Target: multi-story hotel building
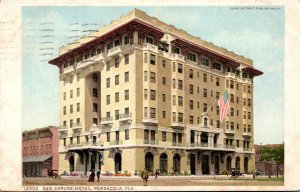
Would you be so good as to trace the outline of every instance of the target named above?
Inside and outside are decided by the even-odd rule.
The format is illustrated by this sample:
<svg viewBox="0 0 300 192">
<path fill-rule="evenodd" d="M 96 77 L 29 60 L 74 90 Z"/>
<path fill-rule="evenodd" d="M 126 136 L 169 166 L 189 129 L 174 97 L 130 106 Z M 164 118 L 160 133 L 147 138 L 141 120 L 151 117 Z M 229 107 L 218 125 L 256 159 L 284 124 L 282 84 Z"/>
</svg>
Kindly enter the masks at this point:
<svg viewBox="0 0 300 192">
<path fill-rule="evenodd" d="M 245 58 L 223 48 L 218 47 L 171 25 L 166 24 L 150 16 L 139 10 L 134 9 L 127 15 L 76 41 L 61 48 L 59 56 L 48 62 L 60 68 L 60 129 L 59 168 L 60 172 L 66 171 L 70 172 L 74 171 L 86 174 L 91 169 L 99 169 L 103 172 L 107 171 L 111 172 L 128 171 L 132 172 L 146 168 L 151 171 L 158 169 L 162 172 L 168 172 L 198 174 L 217 174 L 235 167 L 244 172 L 249 172 L 255 170 L 255 159 L 253 147 L 253 77 L 263 73 L 254 68 L 252 60 Z M 226 89 L 228 90 L 230 106 L 230 113 L 222 123 L 219 117 L 220 110 L 216 101 Z"/>
</svg>

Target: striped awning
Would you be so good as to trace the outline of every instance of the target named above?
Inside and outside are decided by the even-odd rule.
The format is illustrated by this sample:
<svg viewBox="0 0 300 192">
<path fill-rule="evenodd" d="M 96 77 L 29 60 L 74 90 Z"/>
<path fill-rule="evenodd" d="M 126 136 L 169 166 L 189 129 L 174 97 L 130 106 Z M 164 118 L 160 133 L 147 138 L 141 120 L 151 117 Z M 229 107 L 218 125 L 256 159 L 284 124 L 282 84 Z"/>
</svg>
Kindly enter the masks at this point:
<svg viewBox="0 0 300 192">
<path fill-rule="evenodd" d="M 27 156 L 23 157 L 22 161 L 23 163 L 26 162 L 43 162 L 51 158 L 53 156 L 51 155 L 43 155 L 39 156 Z"/>
</svg>

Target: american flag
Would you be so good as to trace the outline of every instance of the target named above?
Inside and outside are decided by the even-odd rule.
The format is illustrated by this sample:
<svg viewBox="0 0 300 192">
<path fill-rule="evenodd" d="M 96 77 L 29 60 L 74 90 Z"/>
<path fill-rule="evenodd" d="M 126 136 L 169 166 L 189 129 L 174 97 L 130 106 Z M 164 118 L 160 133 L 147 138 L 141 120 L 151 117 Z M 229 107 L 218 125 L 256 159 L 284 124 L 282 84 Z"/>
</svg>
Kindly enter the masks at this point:
<svg viewBox="0 0 300 192">
<path fill-rule="evenodd" d="M 225 117 L 225 116 L 229 114 L 229 107 L 228 94 L 227 89 L 221 97 L 220 97 L 218 101 L 220 113 L 220 121 L 222 122 Z"/>
</svg>

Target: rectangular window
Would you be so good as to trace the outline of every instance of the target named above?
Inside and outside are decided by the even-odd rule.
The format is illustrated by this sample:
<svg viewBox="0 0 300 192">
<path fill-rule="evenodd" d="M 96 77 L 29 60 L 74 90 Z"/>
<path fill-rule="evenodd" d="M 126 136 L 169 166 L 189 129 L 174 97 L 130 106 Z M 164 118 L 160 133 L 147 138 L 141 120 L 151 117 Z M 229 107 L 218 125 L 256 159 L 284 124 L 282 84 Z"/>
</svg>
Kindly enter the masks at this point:
<svg viewBox="0 0 300 192">
<path fill-rule="evenodd" d="M 150 64 L 155 65 L 156 61 L 156 56 L 152 54 L 150 54 Z"/>
<path fill-rule="evenodd" d="M 236 97 L 236 102 L 239 103 L 239 97 Z"/>
<path fill-rule="evenodd" d="M 146 89 L 144 89 L 144 99 L 147 99 L 148 94 L 148 90 Z"/>
<path fill-rule="evenodd" d="M 66 115 L 66 106 L 64 106 L 63 109 L 63 115 Z"/>
<path fill-rule="evenodd" d="M 191 100 L 189 101 L 190 109 L 193 109 L 193 100 Z"/>
<path fill-rule="evenodd" d="M 236 89 L 239 90 L 239 84 L 236 84 Z"/>
<path fill-rule="evenodd" d="M 73 144 L 73 137 L 70 137 L 70 144 Z"/>
<path fill-rule="evenodd" d="M 98 112 L 98 104 L 97 103 L 93 103 L 93 112 Z"/>
<path fill-rule="evenodd" d="M 209 60 L 207 58 L 203 58 L 202 61 L 202 65 L 209 67 Z"/>
<path fill-rule="evenodd" d="M 110 132 L 107 132 L 107 134 L 106 132 L 107 142 L 110 142 Z"/>
<path fill-rule="evenodd" d="M 77 112 L 81 111 L 80 110 L 80 103 L 77 103 Z"/>
<path fill-rule="evenodd" d="M 178 80 L 178 88 L 179 90 L 183 90 L 183 81 L 182 80 Z"/>
<path fill-rule="evenodd" d="M 216 114 L 219 115 L 219 106 L 216 106 Z"/>
<path fill-rule="evenodd" d="M 231 130 L 234 130 L 234 122 L 230 122 L 230 126 Z"/>
<path fill-rule="evenodd" d="M 193 116 L 190 116 L 189 118 L 189 122 L 190 124 L 194 124 L 194 120 Z"/>
<path fill-rule="evenodd" d="M 155 141 L 155 130 L 150 130 L 151 141 Z"/>
<path fill-rule="evenodd" d="M 251 112 L 248 112 L 248 119 L 251 119 Z"/>
<path fill-rule="evenodd" d="M 96 74 L 94 73 L 92 77 L 93 77 L 93 82 L 97 82 L 98 80 L 98 74 Z"/>
<path fill-rule="evenodd" d="M 119 131 L 116 131 L 116 133 L 115 131 L 116 141 L 119 141 Z"/>
<path fill-rule="evenodd" d="M 125 54 L 125 65 L 128 64 L 129 64 L 129 54 Z"/>
<path fill-rule="evenodd" d="M 178 64 L 178 73 L 183 73 L 183 65 L 179 63 Z"/>
<path fill-rule="evenodd" d="M 239 110 L 236 111 L 236 116 L 239 116 Z"/>
<path fill-rule="evenodd" d="M 80 95 L 80 88 L 77 88 L 77 97 L 81 96 Z"/>
<path fill-rule="evenodd" d="M 110 95 L 107 95 L 106 98 L 106 104 L 109 105 L 110 103 Z"/>
<path fill-rule="evenodd" d="M 220 128 L 220 121 L 218 120 L 216 120 L 216 125 L 217 123 L 216 127 L 219 128 Z"/>
<path fill-rule="evenodd" d="M 144 71 L 144 81 L 147 82 L 147 79 L 148 75 L 147 71 Z"/>
<path fill-rule="evenodd" d="M 247 102 L 248 106 L 251 107 L 251 99 L 248 99 Z"/>
<path fill-rule="evenodd" d="M 173 84 L 173 89 L 176 89 L 176 79 L 174 79 L 172 80 Z"/>
<path fill-rule="evenodd" d="M 162 117 L 165 118 L 166 118 L 166 111 L 162 111 Z"/>
<path fill-rule="evenodd" d="M 207 74 L 205 73 L 203 73 L 203 82 L 207 82 Z"/>
<path fill-rule="evenodd" d="M 150 72 L 150 82 L 152 83 L 156 83 L 156 73 L 152 72 Z"/>
<path fill-rule="evenodd" d="M 73 90 L 70 90 L 70 98 L 73 98 Z"/>
<path fill-rule="evenodd" d="M 165 68 L 166 66 L 166 61 L 164 60 L 162 60 L 162 67 Z"/>
<path fill-rule="evenodd" d="M 129 72 L 125 72 L 125 76 L 124 74 L 125 78 L 125 82 L 129 82 Z"/>
<path fill-rule="evenodd" d="M 191 68 L 189 71 L 189 76 L 192 80 L 193 78 L 193 70 Z"/>
<path fill-rule="evenodd" d="M 116 57 L 115 60 L 115 68 L 119 68 L 119 57 Z"/>
<path fill-rule="evenodd" d="M 243 92 L 246 93 L 246 87 L 247 86 L 243 85 Z"/>
<path fill-rule="evenodd" d="M 203 96 L 206 97 L 207 97 L 207 89 L 204 88 L 203 92 Z"/>
<path fill-rule="evenodd" d="M 162 101 L 165 102 L 166 100 L 166 94 L 162 94 Z"/>
<path fill-rule="evenodd" d="M 125 90 L 125 100 L 129 100 L 129 90 Z"/>
<path fill-rule="evenodd" d="M 176 112 L 173 112 L 173 122 L 176 122 Z"/>
<path fill-rule="evenodd" d="M 188 58 L 186 59 L 191 61 L 196 62 L 196 54 L 190 53 L 188 53 L 187 57 Z"/>
<path fill-rule="evenodd" d="M 165 85 L 166 85 L 166 77 L 162 77 L 162 84 Z"/>
<path fill-rule="evenodd" d="M 173 105 L 176 105 L 176 97 L 177 96 L 173 95 Z"/>
<path fill-rule="evenodd" d="M 146 42 L 146 43 L 153 44 L 154 42 L 152 37 L 146 36 L 146 40 L 145 38 Z"/>
<path fill-rule="evenodd" d="M 150 90 L 150 99 L 154 101 L 156 100 L 156 91 L 154 90 Z"/>
<path fill-rule="evenodd" d="M 149 136 L 149 130 L 144 130 L 144 140 L 147 141 L 148 144 Z"/>
<path fill-rule="evenodd" d="M 125 140 L 129 140 L 129 129 L 126 129 L 125 132 Z"/>
<path fill-rule="evenodd" d="M 110 86 L 110 78 L 107 78 L 106 81 L 106 88 L 109 88 Z"/>
<path fill-rule="evenodd" d="M 70 113 L 73 113 L 73 105 L 70 105 Z"/>
<path fill-rule="evenodd" d="M 156 118 L 156 109 L 154 108 L 150 108 L 150 118 Z"/>
<path fill-rule="evenodd" d="M 236 128 L 239 129 L 239 124 L 236 124 Z"/>
<path fill-rule="evenodd" d="M 246 106 L 246 98 L 243 98 L 243 106 Z"/>
<path fill-rule="evenodd" d="M 233 89 L 234 89 L 234 83 L 231 79 L 230 84 L 230 88 Z"/>
<path fill-rule="evenodd" d="M 217 63 L 214 63 L 213 65 L 213 69 L 221 71 L 221 64 Z"/>
<path fill-rule="evenodd" d="M 178 113 L 178 122 L 182 123 L 183 121 L 183 113 Z"/>
<path fill-rule="evenodd" d="M 193 94 L 193 85 L 189 85 L 189 93 L 192 94 Z"/>
<path fill-rule="evenodd" d="M 106 64 L 106 71 L 110 71 L 110 61 L 107 61 Z"/>
<path fill-rule="evenodd" d="M 120 40 L 118 39 L 114 41 L 114 47 L 120 46 Z"/>
<path fill-rule="evenodd" d="M 176 70 L 176 63 L 174 61 L 172 65 L 173 65 L 173 72 L 177 71 Z"/>
<path fill-rule="evenodd" d="M 70 84 L 74 83 L 73 82 L 73 76 L 70 76 Z"/>
<path fill-rule="evenodd" d="M 144 117 L 148 117 L 148 108 L 146 107 L 144 107 Z"/>
<path fill-rule="evenodd" d="M 130 44 L 129 43 L 129 38 L 130 37 L 126 36 L 124 38 L 124 45 Z"/>
<path fill-rule="evenodd" d="M 119 92 L 116 92 L 115 95 L 115 101 L 116 103 L 119 102 Z"/>
<path fill-rule="evenodd" d="M 248 94 L 252 93 L 251 92 L 251 87 L 249 85 L 248 87 L 247 91 L 248 89 Z"/>
<path fill-rule="evenodd" d="M 182 133 L 178 133 L 178 143 L 182 143 Z"/>
<path fill-rule="evenodd" d="M 144 63 L 147 63 L 148 59 L 147 58 L 147 53 L 144 53 Z"/>
<path fill-rule="evenodd" d="M 216 86 L 220 86 L 220 79 L 218 78 L 216 78 Z"/>
<path fill-rule="evenodd" d="M 116 75 L 115 78 L 115 85 L 119 85 L 119 75 Z"/>
<path fill-rule="evenodd" d="M 166 132 L 164 130 L 162 133 L 162 141 L 166 141 Z"/>
<path fill-rule="evenodd" d="M 233 116 L 234 116 L 234 108 L 231 108 L 230 111 L 230 115 Z"/>
<path fill-rule="evenodd" d="M 243 119 L 246 119 L 246 111 L 242 111 L 244 112 Z"/>
<path fill-rule="evenodd" d="M 234 95 L 232 94 L 230 94 L 230 102 L 234 103 Z"/>
<path fill-rule="evenodd" d="M 93 124 L 98 125 L 98 119 L 97 118 L 93 118 Z"/>
<path fill-rule="evenodd" d="M 66 92 L 64 92 L 63 95 L 63 100 L 66 100 Z"/>
<path fill-rule="evenodd" d="M 93 89 L 93 97 L 96 97 L 97 99 L 98 95 L 98 89 L 94 88 Z"/>
<path fill-rule="evenodd" d="M 229 123 L 230 122 L 226 121 L 226 129 L 229 129 Z"/>
<path fill-rule="evenodd" d="M 205 103 L 203 103 L 203 112 L 206 112 L 207 110 L 207 104 Z"/>
<path fill-rule="evenodd" d="M 183 97 L 182 96 L 178 96 L 178 104 L 179 106 L 183 106 Z"/>
<path fill-rule="evenodd" d="M 119 118 L 119 110 L 115 110 L 115 120 L 118 120 Z"/>
</svg>

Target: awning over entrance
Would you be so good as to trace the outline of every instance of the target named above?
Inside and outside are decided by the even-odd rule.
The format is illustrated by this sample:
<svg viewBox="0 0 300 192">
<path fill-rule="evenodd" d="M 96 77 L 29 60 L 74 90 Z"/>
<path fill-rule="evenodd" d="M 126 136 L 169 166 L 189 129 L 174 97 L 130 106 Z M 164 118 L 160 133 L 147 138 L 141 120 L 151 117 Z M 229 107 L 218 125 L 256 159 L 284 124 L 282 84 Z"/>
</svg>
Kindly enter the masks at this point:
<svg viewBox="0 0 300 192">
<path fill-rule="evenodd" d="M 43 155 L 41 156 L 27 156 L 23 157 L 22 163 L 23 161 L 23 163 L 30 162 L 43 162 L 51 158 L 53 156 L 51 155 Z"/>
</svg>

